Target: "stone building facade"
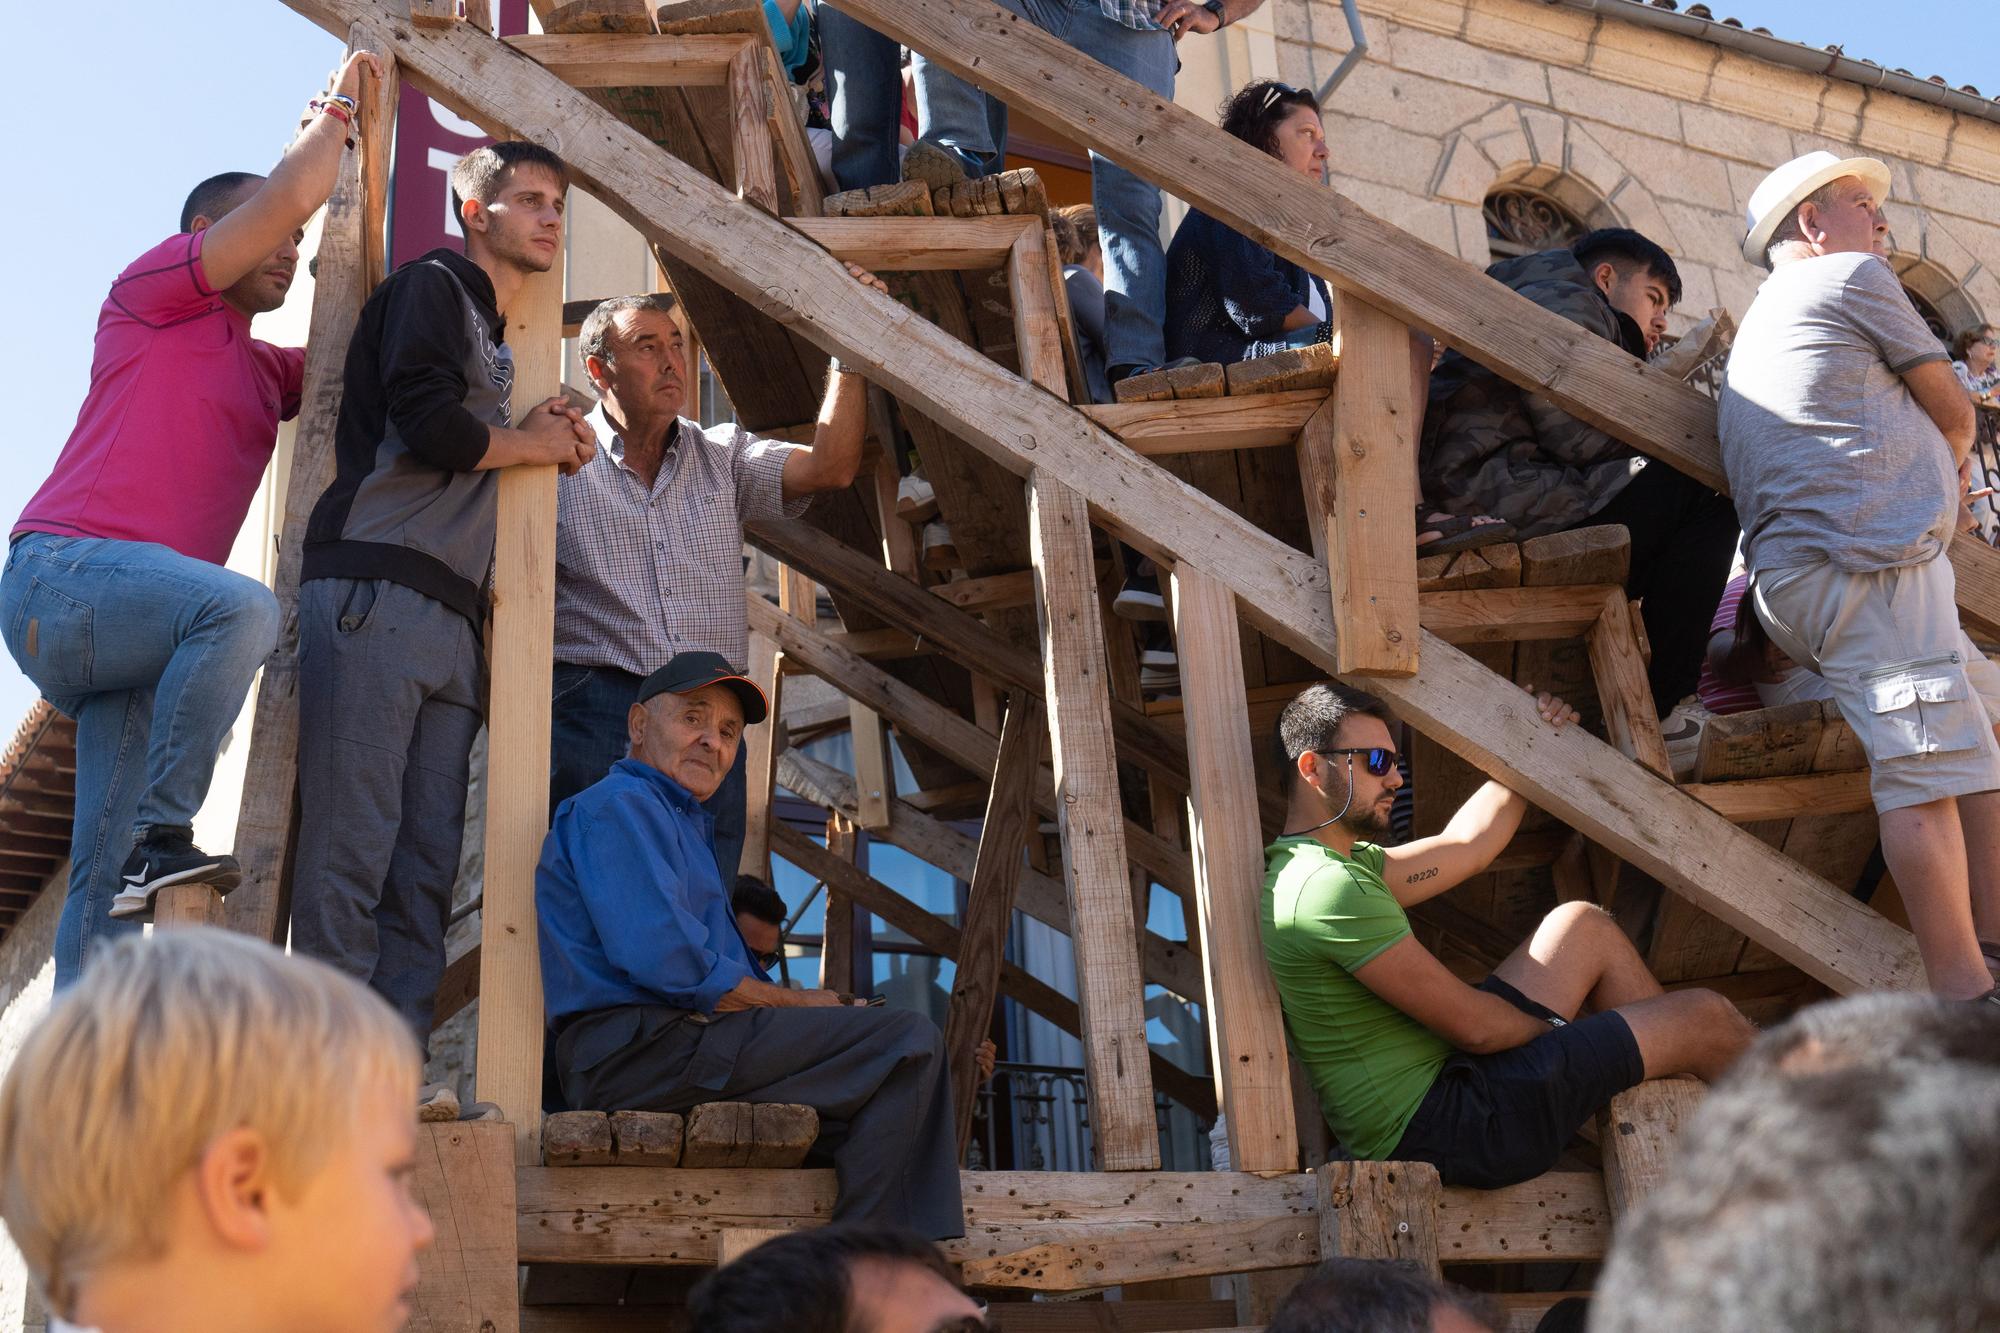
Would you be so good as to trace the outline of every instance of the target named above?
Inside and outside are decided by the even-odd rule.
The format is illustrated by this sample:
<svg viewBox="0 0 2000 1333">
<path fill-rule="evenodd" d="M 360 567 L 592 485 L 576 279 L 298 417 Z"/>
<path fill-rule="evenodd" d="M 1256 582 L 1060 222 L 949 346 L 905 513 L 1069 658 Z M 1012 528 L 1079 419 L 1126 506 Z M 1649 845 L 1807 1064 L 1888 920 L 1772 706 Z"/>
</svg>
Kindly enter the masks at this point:
<svg viewBox="0 0 2000 1333">
<path fill-rule="evenodd" d="M 1716 41 L 1655 30 L 1634 20 L 1635 2 L 1601 0 L 1592 8 L 1540 0 L 1357 0 L 1368 52 L 1325 103 L 1333 186 L 1362 207 L 1470 263 L 1485 266 L 1495 255 L 1491 211 L 1536 212 L 1521 200 L 1553 206 L 1577 224 L 1632 226 L 1675 255 L 1686 286 L 1676 330 L 1719 305 L 1741 320 L 1764 274 L 1738 251 L 1749 194 L 1772 166 L 1814 149 L 1882 158 L 1892 169 L 1893 261 L 1907 286 L 1951 334 L 2000 314 L 2000 105 L 1983 101 L 1992 119 L 1754 57 Z M 1354 44 L 1338 0 L 1268 0 L 1278 78 L 1308 88 L 1319 88 Z"/>
</svg>

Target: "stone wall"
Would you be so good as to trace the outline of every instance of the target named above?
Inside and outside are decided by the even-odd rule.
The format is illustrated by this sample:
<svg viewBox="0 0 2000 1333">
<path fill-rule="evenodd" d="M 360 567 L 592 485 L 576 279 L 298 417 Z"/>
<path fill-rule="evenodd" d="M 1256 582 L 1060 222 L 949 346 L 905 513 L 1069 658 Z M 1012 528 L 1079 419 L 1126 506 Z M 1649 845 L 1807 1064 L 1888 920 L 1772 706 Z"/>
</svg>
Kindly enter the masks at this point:
<svg viewBox="0 0 2000 1333">
<path fill-rule="evenodd" d="M 1894 172 L 1890 210 L 1899 272 L 1959 329 L 2000 314 L 2000 125 L 1891 94 L 1749 58 L 1708 42 L 1647 29 L 1620 19 L 1524 0 L 1360 0 L 1368 55 L 1328 100 L 1326 120 L 1334 187 L 1371 212 L 1470 262 L 1490 262 L 1481 202 L 1495 185 L 1524 184 L 1553 193 L 1589 224 L 1636 227 L 1675 254 L 1686 286 L 1676 330 L 1718 304 L 1742 317 L 1763 275 L 1738 250 L 1749 193 L 1773 165 L 1814 149 L 1882 157 Z M 1315 89 L 1352 45 L 1338 0 L 1270 0 L 1280 78 Z"/>
<path fill-rule="evenodd" d="M 0 944 L 0 1078 L 4 1075 L 30 1029 L 45 1015 L 52 994 L 54 973 L 53 946 L 69 866 L 65 863 L 52 875 L 52 885 L 14 925 Z M 19 1254 L 0 1228 L 0 1330 L 21 1330 L 33 1311 L 33 1328 L 40 1329 L 44 1319 L 38 1304 L 29 1299 L 26 1273 Z"/>
</svg>

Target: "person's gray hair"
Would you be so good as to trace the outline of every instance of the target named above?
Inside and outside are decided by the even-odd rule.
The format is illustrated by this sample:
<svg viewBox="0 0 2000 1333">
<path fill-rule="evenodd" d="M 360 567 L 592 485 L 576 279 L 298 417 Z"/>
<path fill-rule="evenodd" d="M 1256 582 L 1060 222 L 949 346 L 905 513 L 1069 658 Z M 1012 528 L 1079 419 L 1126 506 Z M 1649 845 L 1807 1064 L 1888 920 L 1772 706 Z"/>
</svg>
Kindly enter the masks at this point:
<svg viewBox="0 0 2000 1333">
<path fill-rule="evenodd" d="M 595 356 L 609 367 L 616 367 L 610 337 L 615 317 L 620 312 L 646 310 L 670 316 L 676 305 L 675 297 L 670 293 L 648 293 L 612 297 L 598 303 L 583 321 L 578 336 L 579 355 L 586 360 Z"/>
<path fill-rule="evenodd" d="M 1668 1178 L 1619 1226 L 1591 1315 L 1593 1333 L 1696 1329 L 1709 1333 L 1869 1333 L 1963 1333 L 2000 1328 L 2000 1007 L 1907 995 L 1874 995 L 1813 1006 L 1760 1040 L 1710 1095 L 1682 1130 Z"/>
<path fill-rule="evenodd" d="M 1505 1320 L 1491 1299 L 1435 1279 L 1409 1261 L 1336 1258 L 1322 1262 L 1291 1291 L 1269 1324 L 1266 1333 L 1429 1333 L 1438 1308 L 1453 1309 L 1490 1330 L 1500 1330 Z"/>
<path fill-rule="evenodd" d="M 1765 255 L 1766 268 L 1774 270 L 1782 262 L 1792 257 L 1790 253 L 1791 247 L 1806 244 L 1800 222 L 1801 211 L 1808 205 L 1821 209 L 1830 208 L 1837 200 L 1838 179 L 1824 185 L 1801 200 L 1777 227 L 1766 246 Z"/>
</svg>

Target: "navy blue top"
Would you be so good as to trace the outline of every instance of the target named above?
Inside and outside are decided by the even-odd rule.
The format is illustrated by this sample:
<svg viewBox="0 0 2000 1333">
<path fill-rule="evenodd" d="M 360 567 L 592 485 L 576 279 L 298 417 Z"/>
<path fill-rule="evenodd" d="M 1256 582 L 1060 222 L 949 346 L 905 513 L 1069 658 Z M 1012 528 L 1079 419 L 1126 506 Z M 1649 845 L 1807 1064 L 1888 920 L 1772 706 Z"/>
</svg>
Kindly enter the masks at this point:
<svg viewBox="0 0 2000 1333">
<path fill-rule="evenodd" d="M 738 930 L 713 852 L 711 819 L 688 790 L 652 766 L 630 758 L 617 762 L 605 778 L 560 805 L 544 846 L 536 875 L 539 946 L 546 1012 L 549 1023 L 577 1014 L 621 1005 L 652 1004 L 712 1012 L 718 1000 L 745 978 L 768 979 L 751 956 Z"/>
<path fill-rule="evenodd" d="M 1207 215 L 1194 209 L 1182 220 L 1169 247 L 1165 333 L 1166 355 L 1170 361 L 1190 356 L 1200 362 L 1228 364 L 1267 355 L 1295 345 L 1283 327 L 1285 319 L 1300 306 L 1310 306 L 1309 292 L 1316 288 L 1329 315 L 1333 309 L 1323 280 Z M 1328 341 L 1332 327 L 1328 319 L 1309 331 L 1301 342 Z"/>
</svg>

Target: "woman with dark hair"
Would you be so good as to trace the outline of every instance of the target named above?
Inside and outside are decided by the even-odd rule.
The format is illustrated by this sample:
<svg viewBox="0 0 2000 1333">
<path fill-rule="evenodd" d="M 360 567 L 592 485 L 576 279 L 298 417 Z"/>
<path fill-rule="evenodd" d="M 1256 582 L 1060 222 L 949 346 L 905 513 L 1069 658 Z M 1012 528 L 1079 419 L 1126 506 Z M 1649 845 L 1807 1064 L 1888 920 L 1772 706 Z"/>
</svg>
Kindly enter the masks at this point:
<svg viewBox="0 0 2000 1333">
<path fill-rule="evenodd" d="M 1188 212 L 1168 250 L 1166 348 L 1169 361 L 1189 356 L 1200 362 L 1231 363 L 1330 338 L 1332 306 L 1325 281 L 1198 210 Z M 1328 157 L 1318 104 L 1311 93 L 1269 80 L 1248 84 L 1221 107 L 1222 129 L 1277 159 L 1292 170 L 1323 182 Z"/>
<path fill-rule="evenodd" d="M 1324 280 L 1197 209 L 1189 211 L 1168 249 L 1166 352 L 1170 364 L 1182 359 L 1229 364 L 1332 338 L 1333 301 Z M 1324 184 L 1329 158 L 1319 106 L 1312 93 L 1266 79 L 1246 85 L 1220 107 L 1220 127 L 1299 173 Z M 1417 541 L 1424 554 L 1441 554 L 1513 539 L 1512 525 L 1487 516 L 1459 516 L 1426 509 L 1418 498 Z M 1427 336 L 1412 334 L 1412 358 L 1419 368 L 1414 409 L 1420 423 L 1433 350 Z M 1412 487 L 1415 494 L 1415 461 L 1412 457 Z"/>
</svg>

